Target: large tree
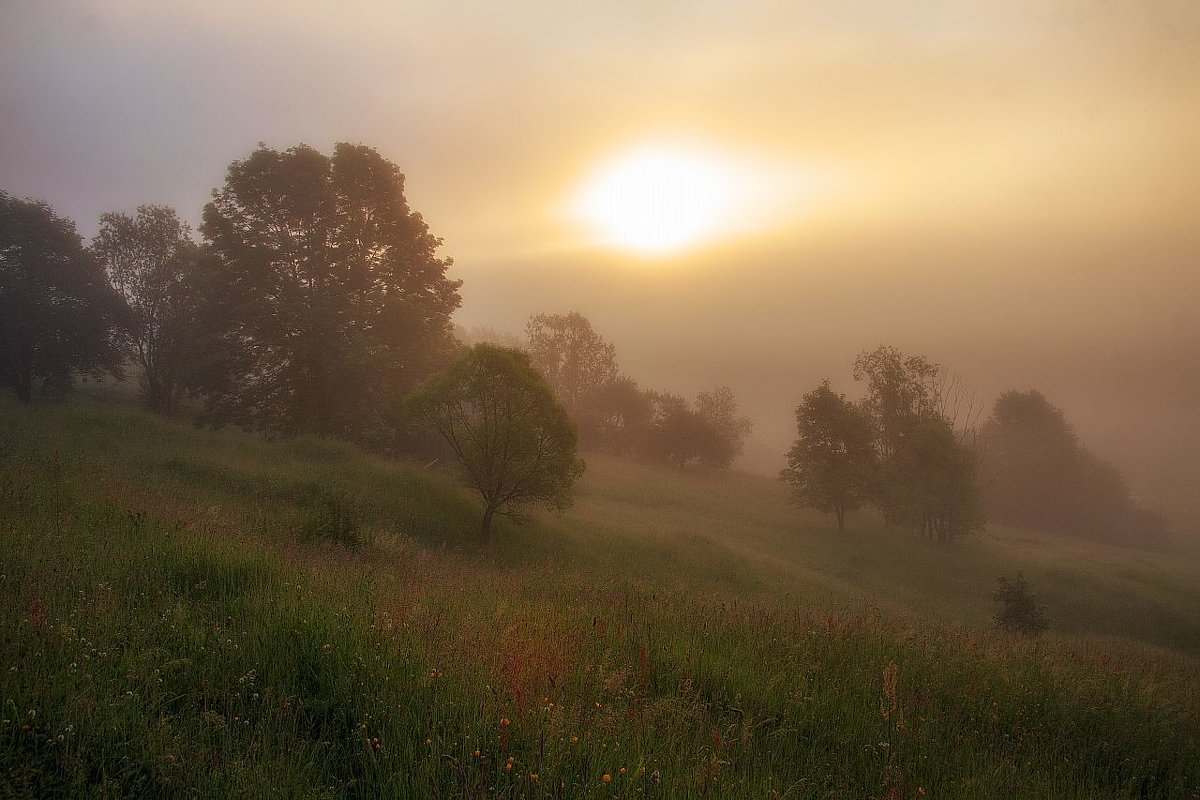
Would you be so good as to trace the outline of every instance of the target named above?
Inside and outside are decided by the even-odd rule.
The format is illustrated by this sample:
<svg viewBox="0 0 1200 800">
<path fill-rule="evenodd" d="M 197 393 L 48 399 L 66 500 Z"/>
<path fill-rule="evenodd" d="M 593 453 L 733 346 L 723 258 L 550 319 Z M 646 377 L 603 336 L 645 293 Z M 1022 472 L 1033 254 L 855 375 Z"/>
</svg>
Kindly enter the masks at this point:
<svg viewBox="0 0 1200 800">
<path fill-rule="evenodd" d="M 529 353 L 534 366 L 546 378 L 570 413 L 578 416 L 583 409 L 585 401 L 604 387 L 618 379 L 618 368 L 616 363 L 614 346 L 594 331 L 588 319 L 579 313 L 573 311 L 567 314 L 540 314 L 530 317 L 526 327 Z"/>
<path fill-rule="evenodd" d="M 991 415 L 982 428 L 987 478 L 987 505 L 992 516 L 1002 522 L 1094 538 L 1141 544 L 1161 544 L 1169 534 L 1163 517 L 1138 506 L 1118 469 L 1096 457 L 1082 444 L 1062 410 L 1052 404 L 1041 392 L 1031 391 L 1005 391 L 996 401 Z"/>
<path fill-rule="evenodd" d="M 127 309 L 111 288 L 99 263 L 87 252 L 73 222 L 58 216 L 48 204 L 31 200 L 20 200 L 0 191 L 0 385 L 12 386 L 23 403 L 31 401 L 37 381 L 47 388 L 64 390 L 70 387 L 74 374 L 119 373 L 119 355 L 114 341 L 117 331 L 127 323 Z"/>
<path fill-rule="evenodd" d="M 875 470 L 875 455 L 870 421 L 862 407 L 833 391 L 828 380 L 804 396 L 796 409 L 797 439 L 787 454 L 787 466 L 779 476 L 792 487 L 792 499 L 799 504 L 835 514 L 838 531 L 844 531 L 845 512 L 858 510 L 869 498 Z"/>
<path fill-rule="evenodd" d="M 100 217 L 100 228 L 92 243 L 91 250 L 104 266 L 114 287 L 131 309 L 132 317 L 127 338 L 127 351 L 140 366 L 142 391 L 149 409 L 169 415 L 175 413 L 185 382 L 184 372 L 193 356 L 197 303 L 197 294 L 193 278 L 200 252 L 191 235 L 190 227 L 180 220 L 173 209 L 163 206 L 139 206 L 135 217 L 120 213 L 106 213 Z"/>
<path fill-rule="evenodd" d="M 894 455 L 896 470 L 892 491 L 899 500 L 897 511 L 900 520 L 920 530 L 925 537 L 945 544 L 980 529 L 984 523 L 983 498 L 977 475 L 977 463 L 974 449 L 962 441 L 946 419 L 934 418 L 919 422 L 905 432 Z"/>
<path fill-rule="evenodd" d="M 988 507 L 997 519 L 1007 522 L 1051 529 L 1068 527 L 1073 514 L 1070 488 L 1077 483 L 1082 466 L 1080 445 L 1077 436 L 1061 410 L 1053 405 L 1039 392 L 1006 391 L 995 401 L 991 416 L 983 425 L 988 481 Z"/>
<path fill-rule="evenodd" d="M 233 422 L 279 434 L 316 433 L 381 443 L 395 429 L 400 399 L 446 359 L 453 345 L 451 314 L 460 305 L 459 282 L 445 277 L 451 262 L 436 255 L 441 242 L 407 203 L 401 170 L 370 147 L 339 143 L 330 157 L 304 144 L 281 152 L 262 145 L 246 159 L 231 164 L 224 184 L 205 208 L 201 230 L 217 257 L 207 281 L 205 313 L 211 354 L 201 378 L 211 422 Z"/>
<path fill-rule="evenodd" d="M 739 413 L 736 398 L 731 388 L 725 385 L 718 385 L 711 390 L 698 393 L 695 403 L 695 412 L 708 431 L 706 446 L 702 450 L 701 461 L 704 465 L 720 469 L 728 468 L 743 451 L 745 440 L 754 426 L 750 420 Z"/>
<path fill-rule="evenodd" d="M 410 414 L 440 432 L 462 465 L 467 483 L 482 495 L 485 505 L 480 534 L 485 543 L 490 539 L 492 520 L 497 513 L 518 517 L 530 506 L 543 505 L 558 509 L 570 504 L 572 483 L 583 473 L 584 462 L 576 456 L 576 428 L 544 379 L 531 365 L 527 353 L 486 343 L 473 346 L 445 370 L 432 376 L 406 403 Z"/>
<path fill-rule="evenodd" d="M 906 356 L 893 347 L 881 345 L 874 350 L 861 353 L 854 363 L 853 376 L 856 381 L 866 381 L 867 394 L 861 402 L 871 421 L 877 457 L 878 471 L 874 486 L 874 502 L 888 526 L 896 517 L 904 500 L 901 494 L 903 479 L 897 454 L 907 433 L 921 422 L 940 419 L 940 367 L 923 356 Z"/>
</svg>

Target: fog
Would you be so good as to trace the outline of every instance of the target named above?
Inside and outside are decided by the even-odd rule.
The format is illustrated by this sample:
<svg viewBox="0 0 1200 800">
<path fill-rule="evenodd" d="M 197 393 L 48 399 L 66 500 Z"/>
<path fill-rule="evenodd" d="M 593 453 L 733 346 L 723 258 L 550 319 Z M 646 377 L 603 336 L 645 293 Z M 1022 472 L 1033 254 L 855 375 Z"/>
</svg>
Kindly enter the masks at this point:
<svg viewBox="0 0 1200 800">
<path fill-rule="evenodd" d="M 690 394 L 724 382 L 757 425 L 743 465 L 774 472 L 792 434 L 792 408 L 822 377 L 854 396 L 850 367 L 857 352 L 883 344 L 926 355 L 962 377 L 986 407 L 1002 390 L 1038 388 L 1065 411 L 1086 444 L 1125 472 L 1140 499 L 1180 520 L 1200 517 L 1195 487 L 1200 476 L 1200 181 L 1200 6 L 1189 0 L 1150 2 L 930 2 L 918 9 L 880 2 L 764 4 L 752 12 L 731 3 L 600 4 L 582 9 L 540 2 L 412 6 L 392 3 L 58 2 L 6 0 L 0 14 L 0 188 L 46 200 L 91 236 L 100 212 L 168 203 L 193 222 L 228 165 L 262 141 L 281 148 L 304 141 L 326 151 L 341 139 L 373 145 L 406 172 L 408 200 L 424 215 L 464 282 L 459 323 L 519 333 L 530 313 L 579 310 L 616 346 L 622 368 L 645 386 Z M 811 176 L 814 189 L 747 232 L 678 254 L 652 258 L 606 249 L 562 217 L 563 201 L 592 163 L 633 142 L 664 136 L 707 142 L 788 175 Z"/>
</svg>

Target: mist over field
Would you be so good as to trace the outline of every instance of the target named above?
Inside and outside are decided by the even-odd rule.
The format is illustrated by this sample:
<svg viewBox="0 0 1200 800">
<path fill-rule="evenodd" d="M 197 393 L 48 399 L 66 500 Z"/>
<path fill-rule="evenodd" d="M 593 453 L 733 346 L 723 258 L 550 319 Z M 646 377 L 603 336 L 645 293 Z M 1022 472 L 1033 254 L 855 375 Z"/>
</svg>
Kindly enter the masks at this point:
<svg viewBox="0 0 1200 800">
<path fill-rule="evenodd" d="M 299 0 L 7 0 L 0 4 L 0 797 L 627 798 L 1152 798 L 1200 800 L 1200 150 L 1200 4 L 1187 0 L 820 2 L 413 3 Z"/>
<path fill-rule="evenodd" d="M 4 8 L 0 179 L 11 194 L 47 199 L 91 235 L 99 213 L 153 202 L 173 205 L 192 223 L 229 162 L 258 140 L 279 147 L 358 140 L 379 147 L 406 172 L 412 205 L 425 216 L 465 283 L 458 323 L 520 334 L 531 313 L 581 311 L 616 346 L 625 369 L 641 382 L 688 394 L 716 381 L 734 387 L 756 427 L 744 466 L 774 472 L 792 435 L 791 412 L 804 389 L 825 376 L 853 394 L 846 367 L 857 353 L 884 343 L 927 355 L 963 377 L 985 405 L 1006 389 L 1039 389 L 1066 411 L 1087 443 L 1125 469 L 1137 495 L 1194 528 L 1196 475 L 1200 473 L 1200 324 L 1193 305 L 1200 288 L 1196 136 L 1200 131 L 1200 14 L 1190 2 L 1114 3 L 925 3 L 899 13 L 884 3 L 734 9 L 718 4 L 571 10 L 523 2 L 503 16 L 365 2 L 338 14 L 317 4 L 18 2 Z M 653 259 L 600 246 L 562 213 L 566 199 L 598 157 L 644 139 L 708 144 L 789 182 L 749 230 L 704 247 Z"/>
</svg>

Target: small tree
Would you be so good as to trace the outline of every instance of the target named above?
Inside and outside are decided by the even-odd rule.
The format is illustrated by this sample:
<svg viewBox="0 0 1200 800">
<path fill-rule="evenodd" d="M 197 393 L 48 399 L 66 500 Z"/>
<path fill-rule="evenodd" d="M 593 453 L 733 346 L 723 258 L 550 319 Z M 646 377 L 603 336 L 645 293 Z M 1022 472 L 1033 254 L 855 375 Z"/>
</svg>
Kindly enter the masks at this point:
<svg viewBox="0 0 1200 800">
<path fill-rule="evenodd" d="M 1045 631 L 1048 626 L 1048 619 L 1044 607 L 1030 590 L 1027 582 L 1022 572 L 1018 572 L 1016 578 L 1011 581 L 1004 577 L 998 577 L 998 587 L 994 595 L 995 601 L 1002 604 L 1002 609 L 994 618 L 996 626 L 1002 630 L 1036 636 Z"/>
<path fill-rule="evenodd" d="M 779 476 L 792 487 L 792 499 L 799 504 L 835 514 L 838 531 L 844 531 L 845 512 L 857 510 L 870 496 L 871 482 L 875 467 L 875 458 L 870 421 L 863 409 L 832 390 L 827 379 L 819 387 L 804 395 L 795 412 L 797 427 L 797 439 L 787 455 L 787 466 Z"/>
<path fill-rule="evenodd" d="M 170 415 L 176 411 L 182 390 L 183 375 L 194 334 L 193 328 L 197 301 L 195 289 L 190 279 L 199 256 L 199 248 L 191 239 L 190 227 L 180 220 L 173 209 L 163 206 L 140 206 L 135 217 L 120 213 L 107 213 L 100 216 L 100 228 L 90 249 L 107 270 L 112 284 L 132 310 L 132 316 L 127 345 L 142 371 L 141 380 L 144 399 L 151 410 Z"/>
<path fill-rule="evenodd" d="M 115 332 L 127 323 L 128 310 L 109 285 L 102 268 L 84 248 L 73 222 L 58 216 L 47 203 L 17 199 L 0 191 L 0 384 L 14 387 L 21 402 L 31 402 L 35 380 L 50 388 L 61 390 L 69 388 L 75 374 L 119 373 L 119 358 L 114 344 Z"/>
<path fill-rule="evenodd" d="M 481 540 L 489 542 L 493 517 L 497 513 L 519 518 L 525 508 L 538 504 L 561 510 L 571 502 L 570 487 L 583 472 L 584 462 L 576 456 L 576 429 L 547 383 L 530 363 L 527 353 L 482 343 L 469 349 L 447 369 L 431 377 L 408 401 L 409 414 L 435 428 L 442 435 L 465 469 L 465 481 L 482 495 L 485 505 L 481 529 Z"/>
</svg>

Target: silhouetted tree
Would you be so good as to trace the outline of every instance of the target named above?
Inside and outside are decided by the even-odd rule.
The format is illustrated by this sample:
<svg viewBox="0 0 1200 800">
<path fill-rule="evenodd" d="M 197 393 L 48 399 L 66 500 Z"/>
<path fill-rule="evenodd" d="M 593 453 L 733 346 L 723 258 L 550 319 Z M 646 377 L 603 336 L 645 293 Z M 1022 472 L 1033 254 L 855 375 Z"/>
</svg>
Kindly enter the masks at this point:
<svg viewBox="0 0 1200 800">
<path fill-rule="evenodd" d="M 800 505 L 835 514 L 838 531 L 844 531 L 845 512 L 857 510 L 869 499 L 876 466 L 870 421 L 862 407 L 833 392 L 827 379 L 819 387 L 804 395 L 796 411 L 797 439 L 787 454 L 787 466 L 779 476 L 792 487 L 792 499 Z"/>
<path fill-rule="evenodd" d="M 1099 539 L 1116 540 L 1137 544 L 1160 544 L 1169 536 L 1163 517 L 1137 506 L 1125 481 L 1117 469 L 1094 456 L 1083 446 L 1063 412 L 1037 391 L 1007 391 L 999 396 L 982 431 L 988 476 L 987 504 L 991 515 L 1001 522 Z"/>
<path fill-rule="evenodd" d="M 114 341 L 117 331 L 128 323 L 128 311 L 109 284 L 99 263 L 86 251 L 72 221 L 58 216 L 48 204 L 31 200 L 20 200 L 0 191 L 0 385 L 13 386 L 21 402 L 31 402 L 35 382 L 59 391 L 70 388 L 74 374 L 98 375 L 104 372 L 119 374 L 119 355 Z"/>
<path fill-rule="evenodd" d="M 866 381 L 867 394 L 861 402 L 872 423 L 874 442 L 877 454 L 878 473 L 874 484 L 873 501 L 883 516 L 885 525 L 890 524 L 900 510 L 902 476 L 899 471 L 896 455 L 907 432 L 920 422 L 939 418 L 939 366 L 920 356 L 905 356 L 894 347 L 880 346 L 872 351 L 865 351 L 856 358 L 852 375 L 856 381 Z"/>
<path fill-rule="evenodd" d="M 1072 514 L 1069 486 L 1076 482 L 1080 467 L 1080 446 L 1076 435 L 1061 410 L 1052 405 L 1040 392 L 1007 391 L 999 396 L 983 429 L 989 470 L 988 506 L 994 517 L 1005 522 L 1051 528 L 1065 526 Z"/>
<path fill-rule="evenodd" d="M 713 391 L 699 393 L 694 407 L 681 397 L 670 393 L 646 392 L 651 409 L 650 428 L 642 449 L 643 454 L 653 459 L 684 468 L 694 465 L 701 465 L 716 468 L 726 468 L 741 451 L 743 442 L 750 429 L 749 421 L 739 416 L 734 395 L 728 387 L 718 386 Z"/>
<path fill-rule="evenodd" d="M 207 396 L 208 419 L 215 424 L 231 422 L 277 434 L 316 433 L 379 443 L 397 428 L 400 399 L 446 360 L 453 347 L 451 313 L 459 306 L 458 282 L 445 277 L 451 261 L 435 256 L 441 240 L 430 234 L 424 220 L 407 205 L 400 169 L 369 147 L 339 143 L 330 157 L 303 145 L 281 152 L 261 145 L 248 159 L 231 164 L 224 184 L 204 210 L 201 230 L 216 254 L 213 274 L 206 276 L 205 318 L 210 353 L 199 382 Z"/>
<path fill-rule="evenodd" d="M 150 409 L 167 414 L 175 413 L 184 385 L 184 372 L 194 355 L 196 313 L 198 298 L 193 278 L 199 256 L 199 247 L 192 241 L 189 225 L 179 220 L 174 209 L 163 206 L 139 206 L 135 218 L 119 212 L 102 214 L 99 229 L 90 250 L 104 266 L 114 287 L 131 309 L 132 317 L 126 341 L 128 353 L 141 367 L 140 380 L 145 401 Z"/>
<path fill-rule="evenodd" d="M 918 528 L 925 537 L 941 542 L 950 542 L 966 534 L 979 530 L 984 525 L 983 499 L 978 480 L 975 452 L 971 447 L 961 442 L 948 422 L 941 418 L 922 421 L 907 430 L 901 438 L 893 455 L 895 467 L 892 490 L 900 520 Z"/>
<path fill-rule="evenodd" d="M 709 432 L 701 449 L 700 462 L 707 466 L 717 468 L 727 468 L 743 450 L 745 440 L 753 426 L 749 419 L 739 414 L 734 392 L 728 386 L 719 385 L 710 391 L 699 393 L 696 398 L 695 412 Z"/>
<path fill-rule="evenodd" d="M 650 430 L 652 411 L 652 402 L 649 395 L 640 389 L 636 381 L 626 376 L 622 376 L 594 389 L 583 399 L 578 421 L 581 439 L 586 446 L 612 453 L 630 454 L 645 442 Z"/>
<path fill-rule="evenodd" d="M 480 343 L 471 348 L 444 371 L 433 375 L 406 403 L 410 414 L 439 431 L 464 467 L 466 482 L 480 493 L 486 503 L 481 528 L 482 540 L 488 542 L 495 513 L 519 517 L 522 511 L 533 504 L 561 508 L 571 503 L 571 486 L 584 470 L 584 462 L 576 456 L 576 429 L 549 386 L 524 352 Z"/>
<path fill-rule="evenodd" d="M 651 459 L 683 468 L 697 460 L 704 435 L 703 424 L 684 398 L 674 394 L 665 392 L 647 391 L 646 395 L 650 408 L 650 428 L 641 448 L 642 454 Z"/>
<path fill-rule="evenodd" d="M 998 578 L 998 587 L 993 596 L 996 602 L 1002 605 L 1001 611 L 994 617 L 995 625 L 1002 630 L 1036 636 L 1044 632 L 1049 623 L 1044 607 L 1037 599 L 1030 589 L 1023 573 L 1018 571 L 1015 579 L 1011 581 L 1004 577 Z"/>
<path fill-rule="evenodd" d="M 567 314 L 540 314 L 530 317 L 526 327 L 529 353 L 534 367 L 544 376 L 570 413 L 577 416 L 582 410 L 584 400 L 619 378 L 614 347 L 593 330 L 587 318 L 574 311 Z"/>
</svg>

